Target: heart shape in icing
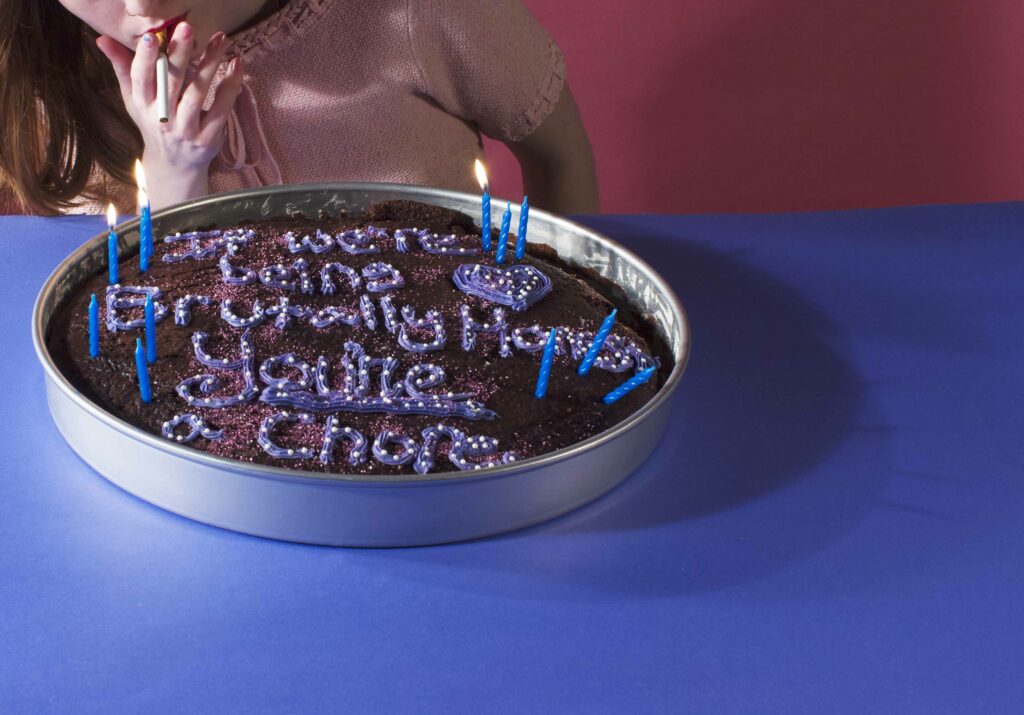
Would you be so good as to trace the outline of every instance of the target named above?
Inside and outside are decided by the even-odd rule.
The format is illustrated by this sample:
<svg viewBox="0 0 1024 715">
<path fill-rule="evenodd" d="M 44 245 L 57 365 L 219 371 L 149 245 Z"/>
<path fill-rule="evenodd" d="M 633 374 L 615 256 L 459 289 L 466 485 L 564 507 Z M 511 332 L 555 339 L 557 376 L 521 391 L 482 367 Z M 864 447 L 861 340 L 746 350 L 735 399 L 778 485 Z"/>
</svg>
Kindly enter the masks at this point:
<svg viewBox="0 0 1024 715">
<path fill-rule="evenodd" d="M 487 301 L 507 306 L 516 311 L 524 311 L 552 291 L 552 281 L 544 274 L 533 266 L 517 264 L 506 269 L 478 264 L 464 264 L 457 268 L 453 276 L 453 282 L 462 292 L 482 298 Z"/>
</svg>

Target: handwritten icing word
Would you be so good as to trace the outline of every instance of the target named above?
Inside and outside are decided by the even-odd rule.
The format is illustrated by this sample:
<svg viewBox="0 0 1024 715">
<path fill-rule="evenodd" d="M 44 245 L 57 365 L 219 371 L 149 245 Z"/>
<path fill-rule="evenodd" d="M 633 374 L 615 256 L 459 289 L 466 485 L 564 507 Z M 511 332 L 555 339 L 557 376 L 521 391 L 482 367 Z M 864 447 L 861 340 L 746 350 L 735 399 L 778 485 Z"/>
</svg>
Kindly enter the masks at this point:
<svg viewBox="0 0 1024 715">
<path fill-rule="evenodd" d="M 328 358 L 319 356 L 314 370 L 311 364 L 292 353 L 282 354 L 265 361 L 260 369 L 260 377 L 267 386 L 260 396 L 260 401 L 275 407 L 295 409 L 307 412 L 379 412 L 395 414 L 418 414 L 442 417 L 451 416 L 474 420 L 495 418 L 497 414 L 472 398 L 471 393 L 427 392 L 445 382 L 446 374 L 441 366 L 431 363 L 417 363 L 406 371 L 404 377 L 398 377 L 399 360 L 392 356 L 377 358 L 368 356 L 359 343 L 345 342 L 342 363 L 344 377 L 341 389 L 335 390 L 330 387 Z M 276 376 L 281 368 L 299 372 L 299 380 Z M 370 373 L 380 368 L 379 389 L 371 388 Z"/>
<path fill-rule="evenodd" d="M 163 423 L 162 428 L 162 435 L 173 441 L 190 443 L 201 436 L 209 440 L 220 440 L 223 436 L 223 430 L 211 428 L 201 417 L 191 413 L 174 415 L 172 419 Z M 189 431 L 185 434 L 177 433 L 175 428 L 182 424 L 188 425 Z"/>
<path fill-rule="evenodd" d="M 476 348 L 478 334 L 496 335 L 500 357 L 509 357 L 517 350 L 530 353 L 543 351 L 550 329 L 536 324 L 525 328 L 509 328 L 505 311 L 500 308 L 493 308 L 489 318 L 474 317 L 469 306 L 464 304 L 459 307 L 462 325 L 461 346 L 468 353 Z M 640 349 L 636 342 L 617 335 L 609 335 L 595 361 L 595 367 L 612 372 L 624 372 L 634 367 L 638 371 L 657 364 L 657 360 Z M 555 355 L 570 354 L 574 360 L 582 360 L 594 337 L 594 332 L 581 330 L 567 326 L 557 326 L 556 331 Z"/>
<path fill-rule="evenodd" d="M 451 255 L 456 256 L 475 255 L 480 252 L 479 248 L 472 246 L 465 247 L 459 245 L 460 236 L 454 234 L 440 235 L 427 229 L 411 228 L 413 229 L 401 229 L 395 232 L 395 242 L 397 251 L 401 253 L 411 253 L 410 237 L 415 236 L 421 249 L 428 253 L 438 255 Z M 479 243 L 479 236 L 475 237 L 461 237 L 465 238 L 475 238 L 474 243 Z"/>
<path fill-rule="evenodd" d="M 407 370 L 402 378 L 398 374 L 399 359 L 391 356 L 380 358 L 369 357 L 359 343 L 345 342 L 342 366 L 344 375 L 341 389 L 332 389 L 329 380 L 330 360 L 321 355 L 314 366 L 292 353 L 286 353 L 266 359 L 257 370 L 250 329 L 246 328 L 241 338 L 241 354 L 238 358 L 213 356 L 207 349 L 208 334 L 198 331 L 191 336 L 195 357 L 203 366 L 231 373 L 241 373 L 243 386 L 239 394 L 218 397 L 215 393 L 223 387 L 223 381 L 216 374 L 201 374 L 183 380 L 176 388 L 176 393 L 191 406 L 218 409 L 253 401 L 258 398 L 269 405 L 315 412 L 363 412 L 463 417 L 467 419 L 493 419 L 497 415 L 467 393 L 431 392 L 445 381 L 446 373 L 441 366 L 430 363 L 417 363 Z M 371 372 L 380 369 L 379 388 L 371 387 Z M 257 376 L 266 386 L 261 393 L 257 384 Z M 282 376 L 283 371 L 296 374 Z"/>
<path fill-rule="evenodd" d="M 272 288 L 311 295 L 315 293 L 315 287 L 310 275 L 308 262 L 300 257 L 290 265 L 282 263 L 272 264 L 257 271 L 251 268 L 234 265 L 227 254 L 218 260 L 224 284 L 236 286 L 261 283 Z M 405 279 L 392 264 L 384 262 L 373 262 L 362 268 L 361 273 L 367 291 L 376 293 L 399 289 L 405 285 Z M 330 263 L 320 270 L 321 294 L 332 295 L 337 289 L 333 276 L 337 274 L 345 276 L 353 289 L 357 289 L 364 283 L 354 269 L 339 263 Z"/>
<path fill-rule="evenodd" d="M 165 253 L 162 257 L 162 262 L 179 262 L 187 260 L 199 260 L 212 257 L 222 249 L 229 253 L 234 254 L 238 252 L 240 246 L 247 245 L 257 236 L 253 230 L 231 229 L 226 231 L 215 230 L 207 231 L 195 231 L 184 233 L 178 232 L 163 239 L 164 243 L 171 244 L 188 241 L 187 250 L 181 253 Z"/>
<path fill-rule="evenodd" d="M 161 322 L 168 314 L 168 308 L 157 300 L 163 295 L 158 287 L 130 286 L 113 285 L 107 287 L 106 296 L 106 328 L 112 332 L 145 329 L 144 309 L 147 297 L 152 297 L 154 304 L 154 316 L 157 323 Z M 137 317 L 130 319 L 123 313 L 130 310 L 135 311 Z"/>
<path fill-rule="evenodd" d="M 337 415 L 327 416 L 319 447 L 303 447 L 284 446 L 278 443 L 274 435 L 275 430 L 279 425 L 292 424 L 315 425 L 319 418 L 308 412 L 279 412 L 264 418 L 259 430 L 258 443 L 268 455 L 282 459 L 308 459 L 317 458 L 324 464 L 332 464 L 335 460 L 339 442 L 349 444 L 347 460 L 350 465 L 363 464 L 371 458 L 381 464 L 392 466 L 412 465 L 416 473 L 425 474 L 435 467 L 438 449 L 444 440 L 449 443 L 447 458 L 458 470 L 473 470 L 515 462 L 516 456 L 510 452 L 499 453 L 497 439 L 481 435 L 470 436 L 458 429 L 444 424 L 438 424 L 422 430 L 420 443 L 411 437 L 388 430 L 380 431 L 371 442 L 363 433 L 351 427 L 342 425 Z"/>
<path fill-rule="evenodd" d="M 305 235 L 300 238 L 294 233 L 289 230 L 283 237 L 290 252 L 294 254 L 308 252 L 312 252 L 316 254 L 326 253 L 336 247 L 345 252 L 356 255 L 361 254 L 380 253 L 379 242 L 383 239 L 389 239 L 387 230 L 372 226 L 344 231 L 332 235 L 317 229 L 313 236 Z"/>
<path fill-rule="evenodd" d="M 276 316 L 275 327 L 281 330 L 289 328 L 295 320 L 307 320 L 315 329 L 324 329 L 332 325 L 365 326 L 370 330 L 376 330 L 381 323 L 388 332 L 397 335 L 398 344 L 406 351 L 420 353 L 442 350 L 446 344 L 447 338 L 443 318 L 437 310 L 428 310 L 418 318 L 414 307 L 407 305 L 398 310 L 388 296 L 381 297 L 378 302 L 383 316 L 382 321 L 378 322 L 377 306 L 369 295 L 364 294 L 360 297 L 358 310 L 337 306 L 328 306 L 316 311 L 308 307 L 292 305 L 288 297 L 279 298 L 278 303 L 265 308 L 258 299 L 253 302 L 248 316 L 240 315 L 231 299 L 225 299 L 221 304 L 221 318 L 232 327 L 245 328 L 260 326 L 268 317 Z M 179 299 L 175 313 L 185 321 L 191 320 L 191 306 L 195 304 L 208 305 L 206 296 L 189 296 Z M 414 338 L 414 333 L 427 338 L 422 340 Z M 178 322 L 184 326 L 188 322 Z"/>
<path fill-rule="evenodd" d="M 228 372 L 241 373 L 243 386 L 239 394 L 227 396 L 217 396 L 213 394 L 223 387 L 223 382 L 219 376 L 212 374 L 201 374 L 183 380 L 176 388 L 176 393 L 191 406 L 217 409 L 235 406 L 255 400 L 259 393 L 259 389 L 256 383 L 255 353 L 250 330 L 246 328 L 240 339 L 240 357 L 236 359 L 228 358 L 216 358 L 207 352 L 205 346 L 209 336 L 198 331 L 192 338 L 195 354 L 198 361 L 205 366 Z"/>
</svg>

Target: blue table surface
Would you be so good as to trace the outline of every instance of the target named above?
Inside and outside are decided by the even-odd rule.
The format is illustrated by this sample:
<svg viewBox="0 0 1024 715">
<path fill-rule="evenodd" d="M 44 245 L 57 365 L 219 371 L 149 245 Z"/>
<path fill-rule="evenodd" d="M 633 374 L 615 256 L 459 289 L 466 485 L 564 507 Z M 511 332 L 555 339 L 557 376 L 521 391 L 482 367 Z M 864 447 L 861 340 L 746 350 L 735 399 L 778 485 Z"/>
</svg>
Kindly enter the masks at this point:
<svg viewBox="0 0 1024 715">
<path fill-rule="evenodd" d="M 693 324 L 693 353 L 674 405 L 668 436 L 638 472 L 607 496 L 560 519 L 510 535 L 443 547 L 384 550 L 322 548 L 263 540 L 193 523 L 131 497 L 95 474 L 62 441 L 45 408 L 42 375 L 30 344 L 30 309 L 40 284 L 61 258 L 104 225 L 99 217 L 0 218 L 0 307 L 8 394 L 0 488 L 0 710 L 6 712 L 471 711 L 640 712 L 1021 712 L 1024 707 L 1022 604 L 1024 597 L 1023 443 L 1024 203 L 782 215 L 581 217 L 654 263 L 679 293 Z"/>
</svg>

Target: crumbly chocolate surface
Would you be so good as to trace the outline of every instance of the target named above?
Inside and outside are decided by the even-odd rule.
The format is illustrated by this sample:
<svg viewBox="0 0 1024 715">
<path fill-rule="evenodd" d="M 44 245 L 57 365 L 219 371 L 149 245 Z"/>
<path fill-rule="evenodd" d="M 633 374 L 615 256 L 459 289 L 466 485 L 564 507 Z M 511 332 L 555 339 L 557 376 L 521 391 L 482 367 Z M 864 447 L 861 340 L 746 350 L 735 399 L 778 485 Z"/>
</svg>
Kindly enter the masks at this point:
<svg viewBox="0 0 1024 715">
<path fill-rule="evenodd" d="M 90 278 L 57 311 L 47 343 L 60 369 L 84 395 L 112 414 L 149 432 L 180 441 L 189 432 L 187 423 L 168 430 L 166 423 L 176 416 L 195 415 L 221 434 L 220 439 L 195 438 L 188 446 L 237 460 L 321 472 L 382 475 L 453 471 L 512 459 L 519 461 L 577 443 L 622 421 L 652 397 L 672 369 L 671 359 L 649 322 L 621 301 L 622 290 L 588 272 L 568 266 L 551 249 L 531 243 L 522 264 L 534 267 L 551 281 L 552 291 L 522 312 L 461 291 L 452 280 L 457 267 L 467 264 L 495 265 L 496 229 L 491 252 L 468 255 L 426 252 L 410 232 L 408 253 L 396 251 L 395 231 L 414 228 L 456 237 L 454 246 L 480 248 L 479 229 L 468 216 L 447 209 L 409 201 L 390 201 L 372 206 L 364 214 L 331 218 L 280 217 L 219 228 L 251 230 L 255 235 L 228 258 L 233 266 L 255 270 L 305 259 L 312 287 L 290 290 L 265 284 L 226 285 L 218 261 L 230 251 L 223 247 L 204 258 L 165 262 L 163 256 L 184 251 L 186 243 L 157 240 L 150 270 L 140 274 L 138 254 L 120 258 L 121 287 L 159 287 L 167 316 L 157 324 L 158 361 L 148 367 L 154 399 L 148 405 L 140 399 L 133 349 L 142 329 L 110 331 L 106 326 L 107 272 Z M 479 402 L 492 419 L 444 415 L 407 413 L 394 405 L 379 409 L 306 410 L 267 403 L 270 377 L 315 394 L 313 374 L 322 355 L 327 368 L 323 389 L 339 395 L 348 386 L 357 406 L 363 397 L 379 397 L 383 384 L 380 363 L 368 363 L 367 390 L 357 388 L 358 375 L 348 374 L 360 351 L 369 358 L 395 358 L 389 383 L 408 404 L 410 396 L 399 389 L 408 371 L 421 363 L 442 367 L 444 382 L 421 389 L 424 394 Z M 221 302 L 228 299 L 239 316 L 250 316 L 255 300 L 265 308 L 279 304 L 283 296 L 296 311 L 290 325 L 282 330 L 271 316 L 248 330 L 256 372 L 251 381 L 257 394 L 241 404 L 220 408 L 189 405 L 178 389 L 182 382 L 199 375 L 215 375 L 220 385 L 206 394 L 195 383 L 188 392 L 200 399 L 243 394 L 246 383 L 242 370 L 213 368 L 200 362 L 192 338 L 197 331 L 208 334 L 202 350 L 220 360 L 239 361 L 244 328 L 230 326 L 221 315 Z M 417 354 L 399 344 L 396 324 L 386 322 L 380 300 L 387 297 L 398 311 L 410 305 L 417 320 L 434 310 L 446 333 L 443 349 Z M 353 255 L 335 247 L 322 253 L 292 253 L 285 237 L 337 233 L 371 226 L 387 231 L 374 241 L 380 252 Z M 320 272 L 328 263 L 341 263 L 358 273 L 376 261 L 388 263 L 402 275 L 404 286 L 379 292 L 367 291 L 368 277 L 355 289 L 344 276 L 334 273 L 335 293 L 324 294 Z M 533 326 L 562 328 L 545 399 L 533 397 L 542 350 L 516 346 L 537 343 L 538 331 L 524 333 L 514 346 L 511 332 Z M 602 361 L 584 377 L 575 372 L 592 335 L 613 307 L 620 309 L 610 348 L 602 352 Z M 463 305 L 474 319 L 493 328 L 494 308 L 502 308 L 507 326 L 506 356 L 501 356 L 499 334 L 477 331 L 472 349 L 463 346 Z M 316 328 L 309 318 L 328 306 L 356 314 L 365 295 L 377 325 L 369 327 L 362 312 L 357 325 L 337 324 Z M 611 406 L 600 398 L 656 359 L 661 363 L 654 378 Z M 88 305 L 93 292 L 101 304 L 100 357 L 89 358 Z M 389 465 L 374 456 L 372 446 L 385 431 L 393 434 L 379 446 L 389 455 L 416 452 L 422 460 Z M 209 305 L 193 304 L 188 325 L 176 324 L 175 304 L 187 295 L 208 297 Z M 323 449 L 331 425 L 366 437 L 361 454 L 352 440 L 340 436 Z M 464 435 L 460 465 L 454 458 L 452 433 L 423 434 L 441 425 Z M 411 341 L 429 342 L 435 334 L 429 326 L 404 325 Z M 268 451 L 259 431 L 272 416 L 288 412 L 265 432 L 276 449 Z M 122 320 L 138 320 L 143 314 L 141 306 L 116 311 Z M 290 353 L 296 358 L 267 366 L 264 361 Z M 513 228 L 505 270 L 514 264 Z M 296 362 L 310 365 L 306 374 L 294 367 Z M 615 373 L 606 366 L 628 364 Z"/>
</svg>

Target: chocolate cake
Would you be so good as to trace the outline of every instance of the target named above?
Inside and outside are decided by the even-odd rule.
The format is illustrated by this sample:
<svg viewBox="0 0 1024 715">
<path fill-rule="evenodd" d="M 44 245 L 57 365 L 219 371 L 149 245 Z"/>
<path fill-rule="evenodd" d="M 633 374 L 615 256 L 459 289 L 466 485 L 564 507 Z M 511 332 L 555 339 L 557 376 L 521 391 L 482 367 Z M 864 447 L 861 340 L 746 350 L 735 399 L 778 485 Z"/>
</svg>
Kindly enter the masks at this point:
<svg viewBox="0 0 1024 715">
<path fill-rule="evenodd" d="M 474 469 L 526 459 L 575 444 L 622 421 L 647 402 L 672 370 L 671 357 L 649 322 L 626 302 L 623 291 L 595 274 L 566 264 L 548 247 L 530 242 L 521 261 L 513 258 L 514 234 L 504 263 L 497 266 L 495 250 L 484 251 L 479 229 L 466 214 L 408 200 L 376 203 L 362 214 L 312 218 L 297 216 L 262 219 L 167 236 L 157 241 L 149 270 L 140 273 L 139 255 L 120 257 L 119 284 L 110 286 L 106 269 L 75 290 L 56 313 L 47 343 L 60 369 L 80 392 L 114 415 L 146 431 L 212 454 L 250 462 L 314 471 L 353 474 L 427 473 Z M 147 297 L 153 302 L 157 358 L 147 369 L 153 399 L 142 400 L 135 358 L 136 340 L 145 338 L 143 306 Z M 582 376 L 576 371 L 600 326 L 614 307 L 618 317 L 591 370 Z M 545 397 L 535 397 L 539 368 L 553 328 L 554 356 Z M 89 303 L 94 294 L 99 302 L 99 356 L 90 357 Z M 651 367 L 654 376 L 609 405 L 601 398 Z"/>
</svg>

